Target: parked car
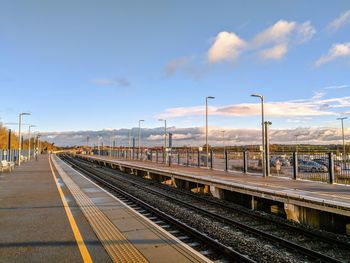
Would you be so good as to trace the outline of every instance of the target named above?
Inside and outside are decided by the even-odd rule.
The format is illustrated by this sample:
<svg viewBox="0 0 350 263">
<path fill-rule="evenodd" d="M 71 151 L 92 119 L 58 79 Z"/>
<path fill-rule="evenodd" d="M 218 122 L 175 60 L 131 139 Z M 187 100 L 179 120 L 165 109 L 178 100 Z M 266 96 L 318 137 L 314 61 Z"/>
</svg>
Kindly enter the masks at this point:
<svg viewBox="0 0 350 263">
<path fill-rule="evenodd" d="M 328 160 L 320 158 L 315 158 L 317 159 L 313 159 L 313 161 L 325 166 L 328 168 L 329 168 L 329 165 Z M 342 169 L 340 165 L 336 164 L 334 164 L 334 172 L 337 173 L 341 173 L 341 171 Z"/>
<path fill-rule="evenodd" d="M 283 166 L 289 167 L 290 165 L 290 164 L 289 160 L 288 160 L 281 156 L 273 156 L 275 157 L 271 157 L 270 161 L 270 165 L 273 166 L 275 166 L 276 161 L 279 160 L 279 161 L 282 167 Z"/>
<path fill-rule="evenodd" d="M 312 172 L 328 172 L 328 170 L 327 166 L 320 164 L 314 161 L 310 161 L 300 160 L 298 162 L 298 169 L 299 171 Z"/>
</svg>

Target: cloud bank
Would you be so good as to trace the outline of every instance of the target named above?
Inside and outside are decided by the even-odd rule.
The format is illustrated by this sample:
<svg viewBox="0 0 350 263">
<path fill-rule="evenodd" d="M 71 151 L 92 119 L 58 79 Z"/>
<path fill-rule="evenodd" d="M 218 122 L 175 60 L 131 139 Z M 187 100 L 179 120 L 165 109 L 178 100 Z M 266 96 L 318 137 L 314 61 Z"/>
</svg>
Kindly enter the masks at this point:
<svg viewBox="0 0 350 263">
<path fill-rule="evenodd" d="M 273 117 L 297 117 L 320 116 L 331 116 L 339 114 L 335 110 L 336 109 L 350 107 L 350 96 L 344 97 L 328 98 L 326 99 L 322 97 L 326 94 L 316 92 L 314 96 L 308 99 L 274 102 L 269 102 L 265 103 L 266 115 Z M 209 106 L 209 111 L 211 115 L 234 116 L 243 117 L 260 115 L 260 103 L 241 103 L 237 104 L 218 107 Z M 205 111 L 204 106 L 194 106 L 190 107 L 184 107 L 170 108 L 159 114 L 158 117 L 168 119 L 189 116 L 203 115 Z"/>
<path fill-rule="evenodd" d="M 250 41 L 243 40 L 235 32 L 219 32 L 212 44 L 207 53 L 208 61 L 210 63 L 214 63 L 226 61 L 235 62 L 239 56 L 244 52 L 253 51 L 257 51 L 258 56 L 262 59 L 267 60 L 278 60 L 284 57 L 292 46 L 301 44 L 311 39 L 316 32 L 316 30 L 313 26 L 310 21 L 300 23 L 293 21 L 280 20 L 268 27 L 264 30 L 256 34 L 254 38 Z"/>
<path fill-rule="evenodd" d="M 63 146 L 86 145 L 88 136 L 89 136 L 89 146 L 97 145 L 97 140 L 98 136 L 102 137 L 101 141 L 105 145 L 109 145 L 115 138 L 117 146 L 128 146 L 128 129 L 120 129 L 116 130 L 86 131 L 58 132 L 42 133 L 42 139 L 55 143 L 55 145 Z M 275 129 L 271 128 L 270 133 L 271 143 L 288 144 L 294 144 L 298 135 L 298 143 L 317 144 L 341 144 L 342 137 L 341 133 L 341 129 L 331 128 L 308 128 L 286 129 Z M 180 128 L 170 127 L 169 132 L 173 133 L 173 146 L 186 146 L 197 147 L 205 144 L 205 129 L 201 127 Z M 258 129 L 225 129 L 225 145 L 258 145 L 261 140 L 261 131 Z M 163 131 L 163 127 L 149 129 L 142 129 L 141 144 L 148 147 L 163 146 L 164 139 Z M 209 133 L 209 143 L 214 146 L 223 146 L 222 135 L 223 128 L 217 127 L 211 127 Z M 135 138 L 137 146 L 137 128 L 131 130 L 131 136 Z M 345 136 L 346 140 L 350 140 L 350 129 L 345 129 Z"/>
</svg>

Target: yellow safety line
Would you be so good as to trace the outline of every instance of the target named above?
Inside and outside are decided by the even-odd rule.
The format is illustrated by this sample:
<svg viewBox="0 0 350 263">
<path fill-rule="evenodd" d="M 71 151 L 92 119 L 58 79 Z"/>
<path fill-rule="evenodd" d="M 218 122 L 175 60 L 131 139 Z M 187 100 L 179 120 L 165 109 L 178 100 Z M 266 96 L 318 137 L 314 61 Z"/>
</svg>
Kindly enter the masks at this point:
<svg viewBox="0 0 350 263">
<path fill-rule="evenodd" d="M 76 202 L 92 227 L 107 252 L 110 256 L 113 262 L 123 263 L 124 262 L 130 262 L 147 263 L 148 261 L 143 255 L 123 234 L 109 219 L 93 202 L 68 175 L 63 169 L 62 167 L 58 166 L 54 158 L 52 161 L 65 184 L 72 194 Z"/>
<path fill-rule="evenodd" d="M 56 175 L 53 169 L 51 162 L 51 156 L 47 159 L 49 159 L 49 163 L 52 174 L 53 177 L 61 199 L 67 216 L 72 230 L 79 249 L 81 255 L 83 259 L 84 263 L 88 263 L 93 262 L 79 230 L 75 220 L 73 216 L 64 194 L 61 188 L 58 184 Z"/>
</svg>

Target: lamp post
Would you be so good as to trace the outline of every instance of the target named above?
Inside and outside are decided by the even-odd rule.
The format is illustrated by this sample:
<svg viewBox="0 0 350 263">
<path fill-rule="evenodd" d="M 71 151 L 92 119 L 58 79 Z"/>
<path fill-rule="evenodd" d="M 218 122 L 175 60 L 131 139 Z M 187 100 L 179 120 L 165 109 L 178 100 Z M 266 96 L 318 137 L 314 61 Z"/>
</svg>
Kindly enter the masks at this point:
<svg viewBox="0 0 350 263">
<path fill-rule="evenodd" d="M 100 140 L 102 137 L 103 136 L 98 136 L 97 141 L 98 149 L 98 153 L 99 157 L 101 152 L 100 151 Z"/>
<path fill-rule="evenodd" d="M 225 130 L 220 131 L 222 132 L 222 137 L 223 147 L 223 151 L 225 155 L 225 149 L 226 151 L 225 146 Z"/>
<path fill-rule="evenodd" d="M 141 150 L 140 146 L 141 134 L 141 122 L 144 122 L 144 120 L 139 120 L 139 124 L 138 135 L 138 154 L 140 154 L 140 148 Z"/>
<path fill-rule="evenodd" d="M 37 150 L 35 156 L 36 154 L 36 161 L 38 159 L 38 155 L 40 152 L 40 140 L 41 134 L 37 134 L 37 145 L 36 146 Z"/>
<path fill-rule="evenodd" d="M 297 134 L 295 135 L 296 141 L 296 152 L 298 152 L 298 136 L 301 134 Z"/>
<path fill-rule="evenodd" d="M 158 119 L 158 121 L 164 121 L 164 153 L 163 157 L 164 163 L 168 162 L 166 161 L 167 159 L 166 152 L 167 144 L 166 146 L 167 138 L 167 121 L 164 119 Z"/>
<path fill-rule="evenodd" d="M 262 122 L 261 127 L 262 125 L 262 165 L 263 177 L 266 177 L 266 169 L 265 150 L 265 136 L 264 119 L 264 99 L 263 95 L 256 93 L 250 95 L 253 97 L 255 97 L 260 98 L 261 104 L 261 112 Z"/>
<path fill-rule="evenodd" d="M 28 132 L 28 138 L 29 136 L 28 141 L 28 160 L 30 160 L 31 156 L 31 128 L 36 127 L 36 125 L 29 125 Z"/>
<path fill-rule="evenodd" d="M 206 106 L 205 104 L 206 108 L 206 166 L 208 169 L 209 156 L 207 155 L 209 155 L 208 138 L 208 99 L 215 99 L 215 97 L 211 96 L 207 96 L 206 99 Z"/>
<path fill-rule="evenodd" d="M 339 117 L 341 118 L 337 118 L 337 120 L 341 120 L 342 135 L 343 149 L 343 162 L 345 166 L 346 151 L 345 146 L 344 128 L 344 124 L 343 123 L 344 119 L 347 119 L 347 117 Z"/>
<path fill-rule="evenodd" d="M 30 115 L 30 113 L 23 112 L 25 113 L 20 113 L 19 116 L 19 144 L 18 151 L 19 149 L 18 154 L 18 164 L 20 167 L 21 163 L 21 149 L 22 143 L 21 130 L 22 120 L 22 116 L 26 115 Z"/>
<path fill-rule="evenodd" d="M 269 126 L 272 125 L 272 122 L 268 121 L 265 121 L 264 126 L 265 124 L 265 140 L 266 158 L 266 176 L 270 176 L 270 164 L 269 141 Z"/>
<path fill-rule="evenodd" d="M 131 151 L 131 130 L 132 129 L 128 130 L 128 159 L 131 159 L 131 154 L 132 156 Z"/>
</svg>

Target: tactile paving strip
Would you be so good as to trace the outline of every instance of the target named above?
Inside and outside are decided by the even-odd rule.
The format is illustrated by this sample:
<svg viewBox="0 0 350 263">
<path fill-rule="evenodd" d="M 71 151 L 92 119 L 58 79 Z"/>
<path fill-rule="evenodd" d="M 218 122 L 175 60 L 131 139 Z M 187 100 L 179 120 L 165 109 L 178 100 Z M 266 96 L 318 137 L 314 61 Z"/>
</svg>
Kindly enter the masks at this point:
<svg viewBox="0 0 350 263">
<path fill-rule="evenodd" d="M 75 184 L 72 180 L 55 161 L 52 157 L 52 160 L 62 179 L 68 188 L 85 216 L 107 252 L 114 262 L 148 262 L 145 258 L 136 248 L 133 244 L 128 241 L 125 237 L 111 221 L 100 211 L 86 194 L 82 192 L 79 186 Z"/>
</svg>

